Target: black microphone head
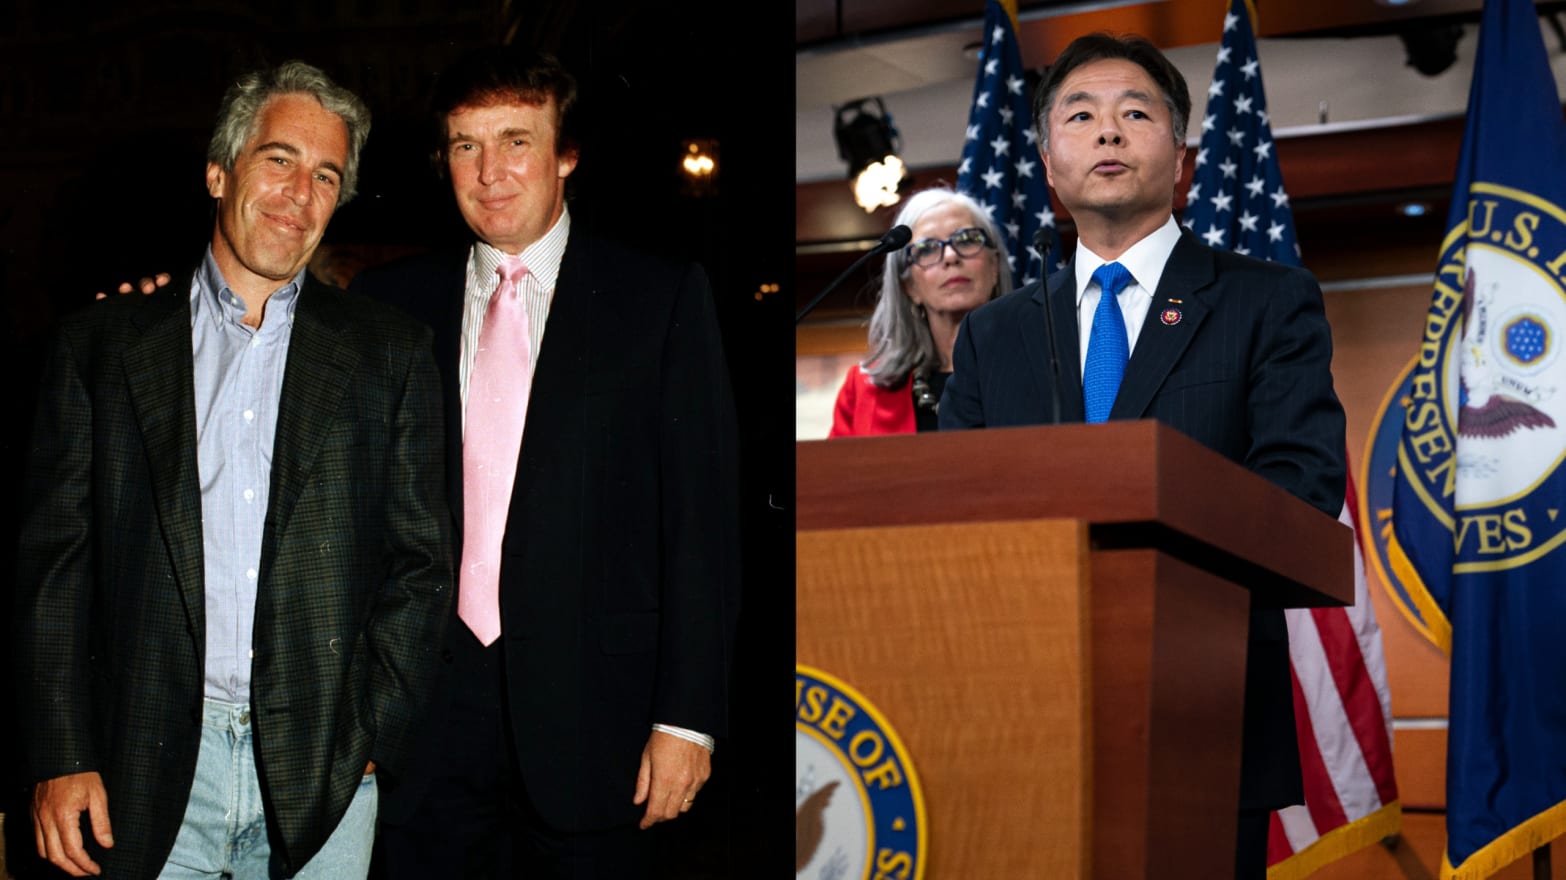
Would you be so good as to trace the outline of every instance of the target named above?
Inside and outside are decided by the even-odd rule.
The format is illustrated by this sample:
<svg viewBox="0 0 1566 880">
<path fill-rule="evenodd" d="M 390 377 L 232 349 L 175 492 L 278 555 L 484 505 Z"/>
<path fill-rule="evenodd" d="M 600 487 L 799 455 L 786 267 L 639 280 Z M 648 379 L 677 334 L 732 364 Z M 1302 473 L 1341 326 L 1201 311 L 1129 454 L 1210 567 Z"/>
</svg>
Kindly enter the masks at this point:
<svg viewBox="0 0 1566 880">
<path fill-rule="evenodd" d="M 1046 226 L 1040 226 L 1035 233 L 1033 241 L 1034 248 L 1038 251 L 1042 258 L 1047 262 L 1050 248 L 1053 241 L 1053 228 Z"/>
<path fill-rule="evenodd" d="M 897 225 L 888 230 L 881 238 L 875 249 L 876 253 L 885 253 L 898 250 L 907 245 L 912 237 L 911 228 L 905 225 Z"/>
</svg>

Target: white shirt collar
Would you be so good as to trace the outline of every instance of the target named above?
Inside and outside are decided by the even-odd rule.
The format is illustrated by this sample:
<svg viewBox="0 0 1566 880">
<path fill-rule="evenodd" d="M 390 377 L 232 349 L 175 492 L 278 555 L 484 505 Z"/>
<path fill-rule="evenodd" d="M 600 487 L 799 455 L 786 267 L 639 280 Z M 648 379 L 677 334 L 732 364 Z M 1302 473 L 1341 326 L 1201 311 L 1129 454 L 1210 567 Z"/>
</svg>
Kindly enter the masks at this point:
<svg viewBox="0 0 1566 880">
<path fill-rule="evenodd" d="M 552 292 L 555 287 L 571 225 L 569 209 L 564 208 L 560 217 L 545 235 L 525 248 L 520 255 L 529 272 L 544 291 Z M 472 257 L 475 278 L 482 279 L 479 283 L 480 288 L 491 292 L 499 282 L 496 271 L 504 255 L 502 251 L 483 241 L 476 241 Z"/>
<path fill-rule="evenodd" d="M 1171 215 L 1162 226 L 1127 249 L 1117 261 L 1129 271 L 1136 284 L 1144 289 L 1150 297 L 1154 294 L 1169 258 L 1181 235 L 1179 226 Z M 1075 257 L 1076 303 L 1079 308 L 1095 271 L 1108 261 L 1094 253 L 1079 241 Z"/>
</svg>

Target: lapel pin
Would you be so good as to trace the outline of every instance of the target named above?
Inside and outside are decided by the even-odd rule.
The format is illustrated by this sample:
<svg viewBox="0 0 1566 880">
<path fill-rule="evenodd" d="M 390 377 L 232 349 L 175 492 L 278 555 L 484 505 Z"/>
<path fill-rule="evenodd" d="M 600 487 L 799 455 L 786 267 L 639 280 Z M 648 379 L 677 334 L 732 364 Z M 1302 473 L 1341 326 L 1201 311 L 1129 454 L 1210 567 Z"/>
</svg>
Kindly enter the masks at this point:
<svg viewBox="0 0 1566 880">
<path fill-rule="evenodd" d="M 1160 319 L 1165 326 L 1176 326 L 1182 319 L 1182 313 L 1180 309 L 1171 307 L 1165 309 L 1161 312 Z"/>
</svg>

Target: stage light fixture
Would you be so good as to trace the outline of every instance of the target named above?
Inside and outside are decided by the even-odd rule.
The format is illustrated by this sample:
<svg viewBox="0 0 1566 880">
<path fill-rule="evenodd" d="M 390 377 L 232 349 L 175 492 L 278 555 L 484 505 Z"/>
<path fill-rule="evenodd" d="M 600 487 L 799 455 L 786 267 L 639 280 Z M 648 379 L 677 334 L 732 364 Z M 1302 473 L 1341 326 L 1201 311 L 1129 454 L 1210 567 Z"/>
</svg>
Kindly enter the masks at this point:
<svg viewBox="0 0 1566 880">
<path fill-rule="evenodd" d="M 1436 24 L 1410 27 L 1397 34 L 1405 47 L 1407 56 L 1406 63 L 1424 76 L 1433 77 L 1443 73 L 1456 61 L 1458 43 L 1464 32 L 1462 26 L 1453 24 L 1449 25 Z"/>
<path fill-rule="evenodd" d="M 834 134 L 839 154 L 849 165 L 848 176 L 852 180 L 856 201 L 867 213 L 900 200 L 899 190 L 904 177 L 904 166 L 899 156 L 900 138 L 881 99 L 874 97 L 859 99 L 837 107 Z"/>
</svg>

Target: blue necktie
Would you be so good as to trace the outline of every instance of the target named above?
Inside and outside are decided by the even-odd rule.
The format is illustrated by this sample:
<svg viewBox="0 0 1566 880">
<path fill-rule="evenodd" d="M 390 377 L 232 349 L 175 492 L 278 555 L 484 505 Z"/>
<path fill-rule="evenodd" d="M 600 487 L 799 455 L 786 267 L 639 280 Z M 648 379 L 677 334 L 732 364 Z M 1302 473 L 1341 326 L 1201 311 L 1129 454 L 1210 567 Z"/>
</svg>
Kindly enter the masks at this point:
<svg viewBox="0 0 1566 880">
<path fill-rule="evenodd" d="M 1130 273 L 1118 261 L 1099 266 L 1091 278 L 1101 286 L 1101 296 L 1094 315 L 1083 377 L 1083 394 L 1087 423 L 1101 423 L 1107 420 L 1118 391 L 1129 356 L 1129 346 L 1126 327 L 1117 300 L 1118 295 L 1132 279 Z"/>
</svg>

